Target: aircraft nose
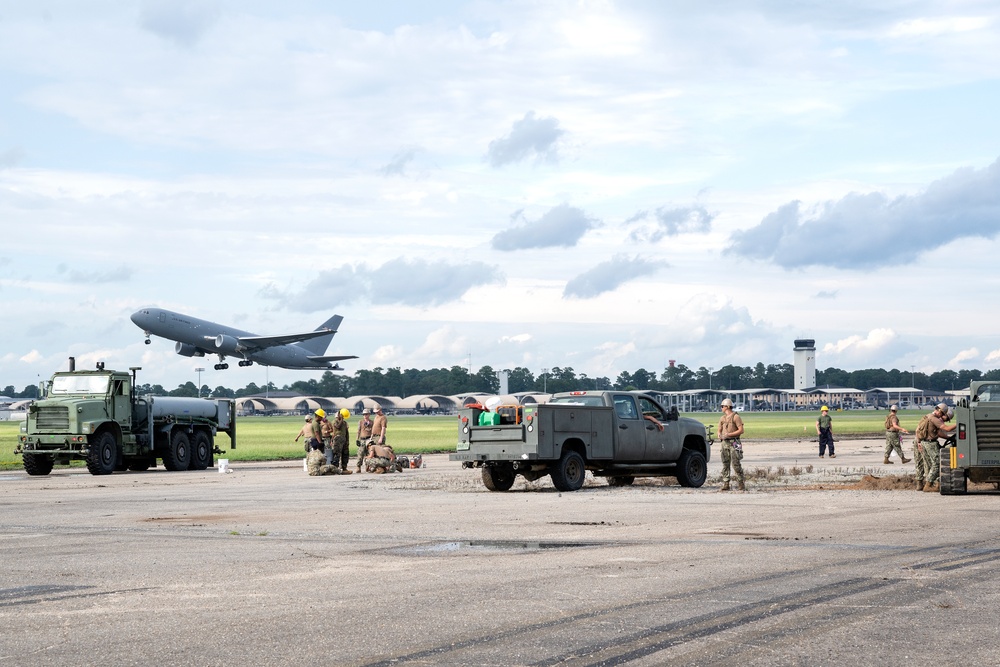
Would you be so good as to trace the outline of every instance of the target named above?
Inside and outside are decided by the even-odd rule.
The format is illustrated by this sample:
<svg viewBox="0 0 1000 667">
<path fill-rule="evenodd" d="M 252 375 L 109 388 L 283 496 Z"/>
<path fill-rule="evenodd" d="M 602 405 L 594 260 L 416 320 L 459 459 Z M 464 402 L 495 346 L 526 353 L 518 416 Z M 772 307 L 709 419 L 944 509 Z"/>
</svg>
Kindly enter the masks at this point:
<svg viewBox="0 0 1000 667">
<path fill-rule="evenodd" d="M 144 310 L 140 310 L 133 313 L 130 317 L 131 321 L 135 324 L 141 326 L 146 317 L 146 313 Z"/>
</svg>

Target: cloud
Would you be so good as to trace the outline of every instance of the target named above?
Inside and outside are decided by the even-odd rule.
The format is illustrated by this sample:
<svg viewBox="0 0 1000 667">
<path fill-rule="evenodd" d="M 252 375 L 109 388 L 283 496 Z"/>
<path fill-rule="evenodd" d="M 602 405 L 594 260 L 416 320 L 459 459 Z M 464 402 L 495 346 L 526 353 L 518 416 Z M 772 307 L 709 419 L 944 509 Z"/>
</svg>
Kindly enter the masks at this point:
<svg viewBox="0 0 1000 667">
<path fill-rule="evenodd" d="M 946 365 L 949 367 L 959 366 L 966 362 L 973 360 L 979 357 L 979 350 L 975 346 L 958 352 Z"/>
<path fill-rule="evenodd" d="M 19 147 L 14 147 L 0 152 L 0 170 L 15 167 L 23 161 L 26 155 L 23 149 Z"/>
<path fill-rule="evenodd" d="M 181 46 L 190 47 L 197 43 L 212 25 L 218 20 L 220 13 L 218 6 L 213 2 L 205 2 L 201 0 L 147 0 L 141 11 L 139 20 L 141 27 L 163 38 L 174 42 Z"/>
<path fill-rule="evenodd" d="M 909 352 L 916 350 L 915 346 L 900 340 L 898 334 L 891 328 L 876 328 L 863 335 L 854 335 L 823 345 L 817 358 L 822 358 L 823 365 L 834 365 L 856 368 L 866 364 L 883 364 L 886 359 L 900 357 Z"/>
<path fill-rule="evenodd" d="M 837 201 L 824 203 L 814 211 L 803 210 L 800 201 L 789 202 L 768 215 L 755 227 L 733 233 L 725 252 L 767 261 L 788 269 L 810 266 L 824 266 L 846 269 L 870 269 L 911 263 L 924 253 L 934 250 L 956 239 L 976 237 L 991 239 L 1000 234 L 1000 159 L 982 170 L 965 168 L 932 183 L 921 194 L 891 198 L 882 193 L 851 193 Z"/>
<path fill-rule="evenodd" d="M 412 260 L 403 258 L 389 261 L 374 270 L 363 264 L 357 266 L 345 265 L 320 272 L 300 293 L 280 290 L 272 283 L 268 283 L 257 292 L 260 297 L 281 302 L 287 307 L 298 312 L 313 312 L 330 308 L 330 304 L 348 304 L 359 301 L 366 301 L 375 304 L 399 304 L 419 307 L 440 305 L 460 298 L 473 287 L 506 282 L 498 267 L 479 262 L 453 264 L 443 261 Z"/>
<path fill-rule="evenodd" d="M 390 162 L 379 169 L 378 172 L 384 176 L 400 176 L 405 175 L 406 166 L 414 160 L 420 149 L 416 148 L 409 148 L 397 151 Z"/>
<path fill-rule="evenodd" d="M 558 159 L 556 143 L 565 131 L 559 127 L 558 119 L 552 117 L 536 118 L 533 111 L 528 111 L 522 119 L 514 122 L 510 133 L 504 137 L 490 142 L 487 152 L 488 161 L 494 168 L 534 157 L 539 161 L 554 162 Z"/>
<path fill-rule="evenodd" d="M 654 222 L 652 226 L 643 226 L 631 232 L 630 237 L 634 241 L 655 243 L 668 236 L 675 236 L 681 233 L 704 232 L 710 231 L 712 222 L 717 214 L 709 213 L 704 206 L 697 206 L 668 208 L 664 207 L 657 208 L 653 214 Z M 649 218 L 649 211 L 641 211 L 626 220 L 626 225 Z"/>
<path fill-rule="evenodd" d="M 78 284 L 95 284 L 127 282 L 131 279 L 134 273 L 133 269 L 124 265 L 107 269 L 88 272 L 76 270 L 69 271 L 67 275 L 70 282 Z"/>
<path fill-rule="evenodd" d="M 529 342 L 533 338 L 532 334 L 524 333 L 511 336 L 503 336 L 499 339 L 498 343 L 514 343 L 521 344 Z"/>
<path fill-rule="evenodd" d="M 514 214 L 515 219 L 523 219 L 524 224 L 510 228 L 497 234 L 490 243 L 494 249 L 504 251 L 513 251 L 532 248 L 555 247 L 574 247 L 586 232 L 600 225 L 599 221 L 586 215 L 582 209 L 563 204 L 551 209 L 535 222 L 525 220 L 520 211 Z"/>
<path fill-rule="evenodd" d="M 630 280 L 655 273 L 662 265 L 636 257 L 631 258 L 623 254 L 615 255 L 612 259 L 597 265 L 567 282 L 562 296 L 569 298 L 591 298 L 605 292 L 611 291 Z"/>
<path fill-rule="evenodd" d="M 815 297 L 821 299 L 833 299 L 837 298 L 838 292 L 840 290 L 836 290 L 828 291 L 824 290 L 816 293 Z"/>
<path fill-rule="evenodd" d="M 985 360 L 987 362 L 993 362 L 1000 361 L 1000 349 L 997 349 L 990 352 L 986 355 Z"/>
<path fill-rule="evenodd" d="M 30 352 L 19 358 L 19 360 L 28 363 L 35 363 L 45 358 L 36 349 L 32 349 Z"/>
</svg>

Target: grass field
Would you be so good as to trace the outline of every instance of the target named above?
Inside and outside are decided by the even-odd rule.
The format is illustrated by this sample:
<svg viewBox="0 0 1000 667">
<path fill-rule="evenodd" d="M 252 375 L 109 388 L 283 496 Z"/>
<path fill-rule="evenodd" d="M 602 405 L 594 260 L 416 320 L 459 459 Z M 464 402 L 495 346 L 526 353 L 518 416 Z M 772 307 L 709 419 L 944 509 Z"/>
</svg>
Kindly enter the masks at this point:
<svg viewBox="0 0 1000 667">
<path fill-rule="evenodd" d="M 229 451 L 229 437 L 221 433 L 216 444 L 227 453 L 221 457 L 236 461 L 295 459 L 304 457 L 303 444 L 292 442 L 303 423 L 302 417 L 244 417 L 237 420 L 237 449 Z M 389 417 L 388 428 L 388 441 L 399 454 L 406 454 L 454 451 L 457 439 L 457 420 L 455 416 L 439 417 L 407 417 Z M 746 430 L 745 439 L 816 439 L 815 424 L 818 413 L 804 412 L 743 413 Z M 837 437 L 854 437 L 877 436 L 884 434 L 885 411 L 858 410 L 832 413 L 834 433 Z M 21 467 L 20 456 L 13 455 L 21 422 L 0 422 L 0 469 L 17 469 Z M 900 424 L 912 431 L 923 412 L 917 411 L 904 411 L 900 413 Z M 693 413 L 688 415 L 708 425 L 717 426 L 720 413 Z M 352 457 L 355 453 L 353 445 L 357 419 L 350 419 Z"/>
</svg>

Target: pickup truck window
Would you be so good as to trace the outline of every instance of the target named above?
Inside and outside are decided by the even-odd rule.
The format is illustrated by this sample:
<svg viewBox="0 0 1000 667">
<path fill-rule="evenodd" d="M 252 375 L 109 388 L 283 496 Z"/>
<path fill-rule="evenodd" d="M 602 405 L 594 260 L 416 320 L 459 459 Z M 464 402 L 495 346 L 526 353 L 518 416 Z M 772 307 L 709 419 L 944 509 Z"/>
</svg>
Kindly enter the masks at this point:
<svg viewBox="0 0 1000 667">
<path fill-rule="evenodd" d="M 660 420 L 665 419 L 665 416 L 659 406 L 647 399 L 640 397 L 639 400 L 642 414 L 652 416 Z"/>
<path fill-rule="evenodd" d="M 1000 385 L 996 384 L 987 384 L 979 387 L 977 395 L 973 399 L 974 401 L 987 402 L 991 402 L 1000 401 Z"/>
<path fill-rule="evenodd" d="M 619 418 L 624 419 L 639 419 L 639 417 L 633 397 L 629 396 L 616 396 L 614 399 L 615 410 Z"/>
</svg>

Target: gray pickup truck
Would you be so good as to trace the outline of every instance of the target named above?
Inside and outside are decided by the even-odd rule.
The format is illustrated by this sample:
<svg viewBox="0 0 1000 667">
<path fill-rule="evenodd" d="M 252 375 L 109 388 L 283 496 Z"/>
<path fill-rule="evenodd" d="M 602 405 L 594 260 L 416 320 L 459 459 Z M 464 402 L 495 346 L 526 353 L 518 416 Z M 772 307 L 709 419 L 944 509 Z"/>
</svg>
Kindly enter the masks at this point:
<svg viewBox="0 0 1000 667">
<path fill-rule="evenodd" d="M 633 392 L 577 391 L 555 394 L 549 403 L 523 406 L 500 406 L 484 420 L 481 408 L 468 407 L 459 411 L 457 451 L 449 459 L 462 462 L 464 468 L 481 468 L 484 485 L 492 491 L 508 491 L 519 474 L 531 481 L 549 474 L 555 487 L 561 491 L 574 491 L 582 488 L 587 470 L 606 478 L 611 486 L 631 485 L 636 477 L 673 476 L 682 486 L 699 487 L 705 483 L 712 439 L 709 430 L 697 420 L 679 417 L 676 408 L 665 410 L 650 396 Z"/>
</svg>

